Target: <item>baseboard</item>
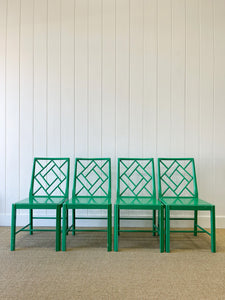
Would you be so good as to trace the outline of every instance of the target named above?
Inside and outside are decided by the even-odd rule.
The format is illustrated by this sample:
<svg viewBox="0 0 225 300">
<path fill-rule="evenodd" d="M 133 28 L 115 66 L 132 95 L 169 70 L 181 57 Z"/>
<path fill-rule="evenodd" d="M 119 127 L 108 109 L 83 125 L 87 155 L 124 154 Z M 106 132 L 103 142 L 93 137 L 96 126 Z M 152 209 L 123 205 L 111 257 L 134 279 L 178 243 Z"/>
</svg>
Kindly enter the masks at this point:
<svg viewBox="0 0 225 300">
<path fill-rule="evenodd" d="M 82 227 L 101 227 L 106 226 L 106 220 L 77 220 L 76 225 Z M 135 221 L 135 225 L 134 226 L 134 222 L 125 220 L 121 222 L 121 227 L 149 227 L 149 221 L 143 220 L 139 221 Z M 206 228 L 210 228 L 210 217 L 205 215 L 199 215 L 198 220 L 198 224 Z M 11 226 L 11 214 L 0 214 L 0 226 Z M 171 221 L 171 227 L 192 227 L 194 221 L 188 221 Z M 17 214 L 16 225 L 19 226 L 23 226 L 27 224 L 29 219 L 27 214 Z M 55 226 L 55 220 L 35 220 L 34 226 Z M 216 228 L 225 228 L 225 216 L 216 216 Z M 78 216 L 87 217 L 103 217 L 99 214 L 81 214 Z M 46 214 L 39 214 L 39 216 L 46 217 Z M 148 217 L 147 215 L 143 214 L 139 217 Z M 135 215 L 130 214 L 129 217 L 134 217 Z M 53 217 L 55 215 L 48 215 L 49 217 Z M 186 216 L 190 217 L 190 214 Z M 184 215 L 181 216 L 184 217 Z M 69 217 L 70 219 L 70 214 Z"/>
</svg>

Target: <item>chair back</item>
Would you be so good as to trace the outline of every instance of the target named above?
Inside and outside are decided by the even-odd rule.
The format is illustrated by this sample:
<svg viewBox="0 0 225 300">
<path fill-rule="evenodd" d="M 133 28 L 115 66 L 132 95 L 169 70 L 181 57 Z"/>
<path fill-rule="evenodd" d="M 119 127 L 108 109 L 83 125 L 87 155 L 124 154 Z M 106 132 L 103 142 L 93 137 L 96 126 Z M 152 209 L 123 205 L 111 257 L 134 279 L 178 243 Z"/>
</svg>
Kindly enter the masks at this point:
<svg viewBox="0 0 225 300">
<path fill-rule="evenodd" d="M 196 177 L 195 166 L 193 158 L 158 158 L 158 181 L 159 197 L 198 197 L 198 193 Z"/>
<path fill-rule="evenodd" d="M 153 158 L 118 158 L 117 191 L 117 196 L 130 197 L 155 197 L 156 194 L 155 189 L 155 179 L 154 166 L 154 162 Z"/>
<path fill-rule="evenodd" d="M 69 176 L 70 158 L 34 158 L 33 168 L 32 175 L 30 191 L 30 196 L 37 197 L 63 197 L 68 198 L 69 182 Z"/>
<path fill-rule="evenodd" d="M 75 163 L 74 183 L 73 187 L 72 196 L 84 196 L 84 197 L 88 196 L 90 197 L 94 196 L 101 197 L 111 197 L 111 158 L 76 158 Z"/>
</svg>

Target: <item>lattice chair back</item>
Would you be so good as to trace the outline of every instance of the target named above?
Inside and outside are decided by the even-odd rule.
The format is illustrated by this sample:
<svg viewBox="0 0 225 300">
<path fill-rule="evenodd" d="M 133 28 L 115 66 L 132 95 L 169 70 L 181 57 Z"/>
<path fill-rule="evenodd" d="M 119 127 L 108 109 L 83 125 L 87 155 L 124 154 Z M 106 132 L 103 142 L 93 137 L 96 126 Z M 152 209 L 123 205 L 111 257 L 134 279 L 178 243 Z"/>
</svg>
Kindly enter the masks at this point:
<svg viewBox="0 0 225 300">
<path fill-rule="evenodd" d="M 159 193 L 159 197 L 198 197 L 197 183 L 196 178 L 195 167 L 193 158 L 158 158 L 158 177 L 159 181 L 158 183 Z"/>
<path fill-rule="evenodd" d="M 117 191 L 117 195 L 125 197 L 155 197 L 156 194 L 155 189 L 155 182 L 154 163 L 154 159 L 140 158 L 118 158 L 118 168 Z"/>
<path fill-rule="evenodd" d="M 68 197 L 69 183 L 69 166 L 70 162 L 69 158 L 34 158 L 34 160 L 32 176 L 30 192 L 30 196 L 37 197 Z"/>
<path fill-rule="evenodd" d="M 83 197 L 89 196 L 106 197 L 111 196 L 111 158 L 77 158 L 75 161 L 75 165 L 74 184 L 72 194 L 74 196 L 85 196 Z"/>
</svg>

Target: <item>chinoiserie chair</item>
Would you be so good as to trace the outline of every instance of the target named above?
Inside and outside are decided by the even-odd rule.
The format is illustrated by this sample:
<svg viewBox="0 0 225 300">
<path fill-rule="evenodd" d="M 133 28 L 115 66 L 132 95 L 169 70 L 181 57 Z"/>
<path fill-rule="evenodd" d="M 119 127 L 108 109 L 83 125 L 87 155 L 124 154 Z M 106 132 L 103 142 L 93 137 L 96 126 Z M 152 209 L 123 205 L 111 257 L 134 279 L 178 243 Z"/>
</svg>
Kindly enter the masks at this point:
<svg viewBox="0 0 225 300">
<path fill-rule="evenodd" d="M 75 161 L 74 181 L 72 193 L 72 198 L 63 204 L 63 223 L 62 246 L 62 250 L 66 252 L 66 236 L 71 230 L 73 235 L 78 231 L 94 231 L 107 232 L 107 250 L 111 252 L 112 243 L 111 220 L 112 216 L 111 207 L 111 158 L 77 158 Z M 76 220 L 82 219 L 102 219 L 107 220 L 107 230 L 103 229 L 82 229 L 76 227 Z M 79 209 L 95 209 L 100 210 L 102 209 L 107 211 L 107 217 L 82 217 L 76 216 L 76 211 Z M 72 225 L 68 228 L 68 210 L 72 209 Z"/>
<path fill-rule="evenodd" d="M 155 181 L 154 160 L 145 158 L 118 158 L 117 181 L 117 199 L 114 208 L 114 251 L 118 251 L 118 236 L 120 232 L 152 232 L 154 236 L 158 232 L 160 239 L 160 252 L 164 252 L 164 242 L 163 209 L 163 205 L 156 198 Z M 152 230 L 143 229 L 145 230 L 138 229 L 132 230 L 120 229 L 120 220 L 152 220 Z M 120 210 L 152 210 L 152 217 L 146 218 L 140 217 L 120 217 Z M 156 211 L 158 211 L 158 227 L 156 224 Z"/>
<path fill-rule="evenodd" d="M 211 251 L 216 253 L 215 224 L 215 206 L 203 200 L 199 199 L 198 194 L 197 183 L 194 160 L 193 158 L 158 158 L 158 177 L 159 199 L 165 206 L 166 215 L 165 215 L 166 233 L 165 231 L 166 239 L 166 252 L 170 252 L 170 232 L 193 232 L 196 237 L 199 232 L 207 233 L 211 238 Z M 193 230 L 170 230 L 170 220 L 193 220 L 194 225 Z M 211 216 L 211 231 L 209 232 L 203 228 L 198 223 L 198 211 L 209 211 Z M 193 218 L 178 217 L 170 218 L 170 210 L 181 211 L 193 211 L 194 215 Z"/>
<path fill-rule="evenodd" d="M 15 242 L 16 234 L 22 231 L 29 231 L 32 236 L 34 231 L 56 231 L 56 251 L 59 251 L 61 247 L 61 208 L 64 201 L 68 199 L 69 179 L 69 165 L 70 161 L 69 158 L 34 158 L 32 176 L 29 197 L 13 204 L 12 205 L 11 239 L 11 251 L 15 250 Z M 29 224 L 16 231 L 16 217 L 17 209 L 29 209 Z M 56 229 L 33 229 L 33 219 L 56 219 Z M 56 213 L 56 217 L 42 217 L 33 215 L 33 209 L 55 210 Z"/>
</svg>

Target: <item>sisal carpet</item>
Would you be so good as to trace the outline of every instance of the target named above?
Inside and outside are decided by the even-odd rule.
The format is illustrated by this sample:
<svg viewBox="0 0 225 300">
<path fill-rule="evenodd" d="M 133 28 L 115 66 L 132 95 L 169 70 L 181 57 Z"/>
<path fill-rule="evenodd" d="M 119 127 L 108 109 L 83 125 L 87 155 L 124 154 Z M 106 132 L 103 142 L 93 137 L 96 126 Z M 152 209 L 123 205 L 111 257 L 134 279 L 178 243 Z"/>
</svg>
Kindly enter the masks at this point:
<svg viewBox="0 0 225 300">
<path fill-rule="evenodd" d="M 75 238 L 70 234 L 68 238 L 68 251 L 55 253 L 55 233 L 36 232 L 30 237 L 27 232 L 17 235 L 16 252 L 10 252 L 10 227 L 0 227 L 0 299 L 133 299 L 225 299 L 225 229 L 217 229 L 217 253 L 213 254 L 210 250 L 210 239 L 205 233 L 195 237 L 190 234 L 171 234 L 171 254 L 159 253 L 159 238 L 145 233 L 121 233 L 119 244 L 120 251 L 116 253 L 106 251 L 106 233 L 77 233 Z"/>
</svg>

